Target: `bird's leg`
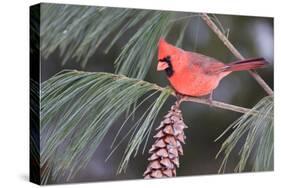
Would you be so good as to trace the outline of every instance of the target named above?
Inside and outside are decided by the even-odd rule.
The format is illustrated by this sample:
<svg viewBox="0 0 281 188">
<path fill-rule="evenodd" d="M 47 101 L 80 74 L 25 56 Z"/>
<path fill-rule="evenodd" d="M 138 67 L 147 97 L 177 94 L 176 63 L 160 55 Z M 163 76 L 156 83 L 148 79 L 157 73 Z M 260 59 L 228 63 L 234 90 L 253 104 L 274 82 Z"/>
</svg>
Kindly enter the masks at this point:
<svg viewBox="0 0 281 188">
<path fill-rule="evenodd" d="M 213 90 L 209 95 L 208 99 L 207 99 L 209 103 L 209 106 L 212 107 L 213 105 Z"/>
<path fill-rule="evenodd" d="M 177 102 L 176 100 L 176 105 L 179 106 L 182 101 L 182 99 L 186 96 L 176 92 L 176 96 Z"/>
</svg>

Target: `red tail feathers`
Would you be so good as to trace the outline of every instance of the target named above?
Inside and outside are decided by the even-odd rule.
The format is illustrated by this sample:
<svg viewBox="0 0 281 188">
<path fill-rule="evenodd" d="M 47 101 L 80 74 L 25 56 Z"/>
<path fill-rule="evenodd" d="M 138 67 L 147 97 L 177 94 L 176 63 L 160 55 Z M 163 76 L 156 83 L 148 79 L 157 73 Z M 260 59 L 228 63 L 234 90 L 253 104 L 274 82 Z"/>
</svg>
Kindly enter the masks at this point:
<svg viewBox="0 0 281 188">
<path fill-rule="evenodd" d="M 249 70 L 253 69 L 262 68 L 268 65 L 268 62 L 263 58 L 254 58 L 252 59 L 248 59 L 240 61 L 233 62 L 229 64 L 228 63 L 228 67 L 223 71 L 238 71 Z"/>
</svg>

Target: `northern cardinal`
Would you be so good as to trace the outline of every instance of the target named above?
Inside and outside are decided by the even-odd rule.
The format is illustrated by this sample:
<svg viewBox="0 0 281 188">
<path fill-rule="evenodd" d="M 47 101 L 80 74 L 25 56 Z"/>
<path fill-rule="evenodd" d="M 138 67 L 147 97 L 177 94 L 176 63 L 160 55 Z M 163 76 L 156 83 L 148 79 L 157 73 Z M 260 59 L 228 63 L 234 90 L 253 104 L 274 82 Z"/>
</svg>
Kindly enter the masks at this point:
<svg viewBox="0 0 281 188">
<path fill-rule="evenodd" d="M 169 82 L 178 94 L 198 97 L 210 94 L 210 98 L 212 95 L 212 91 L 217 87 L 221 80 L 223 78 L 229 74 L 234 71 L 239 71 L 248 70 L 265 67 L 269 63 L 263 58 L 256 58 L 248 59 L 240 61 L 236 61 L 228 64 L 225 64 L 213 58 L 197 53 L 183 50 L 172 45 L 168 43 L 161 37 L 158 44 L 158 60 L 157 71 L 165 71 L 168 77 Z"/>
</svg>

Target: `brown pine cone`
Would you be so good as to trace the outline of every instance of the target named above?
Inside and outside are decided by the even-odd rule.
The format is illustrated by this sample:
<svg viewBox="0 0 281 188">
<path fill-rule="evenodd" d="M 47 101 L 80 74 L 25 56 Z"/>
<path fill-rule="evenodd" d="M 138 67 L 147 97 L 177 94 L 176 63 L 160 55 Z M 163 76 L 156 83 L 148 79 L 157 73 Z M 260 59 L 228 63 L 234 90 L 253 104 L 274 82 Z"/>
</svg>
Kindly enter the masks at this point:
<svg viewBox="0 0 281 188">
<path fill-rule="evenodd" d="M 188 128 L 183 121 L 181 111 L 177 105 L 173 105 L 167 115 L 164 116 L 164 119 L 156 130 L 158 131 L 154 137 L 156 140 L 149 151 L 151 155 L 148 159 L 149 163 L 147 168 L 143 175 L 144 175 L 144 178 L 152 178 L 171 177 L 176 176 L 176 167 L 179 167 L 179 155 L 183 155 L 183 150 L 181 144 L 182 142 L 184 145 L 185 141 L 184 128 Z"/>
</svg>

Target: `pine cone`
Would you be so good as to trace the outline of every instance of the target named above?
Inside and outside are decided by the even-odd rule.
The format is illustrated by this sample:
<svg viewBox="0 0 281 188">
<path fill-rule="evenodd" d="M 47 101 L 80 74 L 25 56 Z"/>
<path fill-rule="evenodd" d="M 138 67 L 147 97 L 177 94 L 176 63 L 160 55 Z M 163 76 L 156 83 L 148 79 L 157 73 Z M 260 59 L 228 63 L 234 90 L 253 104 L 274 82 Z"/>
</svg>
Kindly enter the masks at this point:
<svg viewBox="0 0 281 188">
<path fill-rule="evenodd" d="M 185 137 L 183 129 L 187 127 L 183 121 L 182 114 L 177 105 L 173 105 L 167 115 L 164 116 L 165 119 L 163 120 L 158 128 L 156 128 L 157 133 L 154 137 L 156 140 L 149 151 L 151 155 L 148 159 L 149 163 L 147 168 L 143 175 L 144 175 L 144 178 L 154 178 L 171 177 L 176 176 L 176 167 L 179 167 L 179 155 L 183 155 L 183 151 L 181 143 L 185 143 Z"/>
</svg>

